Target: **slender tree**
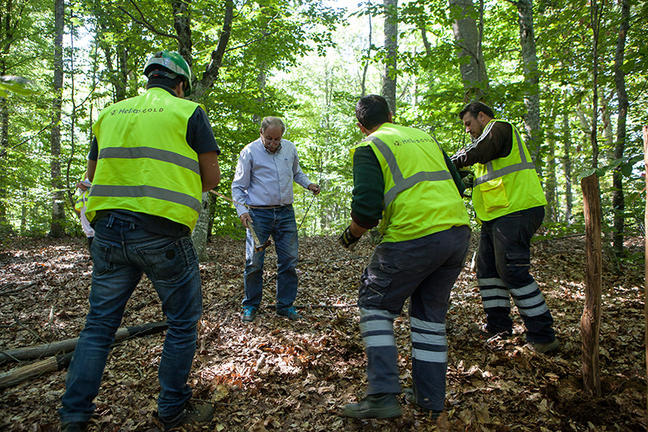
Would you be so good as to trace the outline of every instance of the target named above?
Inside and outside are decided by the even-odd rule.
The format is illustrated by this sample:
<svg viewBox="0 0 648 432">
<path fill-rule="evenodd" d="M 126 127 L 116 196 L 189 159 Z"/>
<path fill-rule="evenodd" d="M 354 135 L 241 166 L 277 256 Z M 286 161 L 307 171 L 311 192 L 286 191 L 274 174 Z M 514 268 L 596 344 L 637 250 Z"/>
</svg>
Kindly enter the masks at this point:
<svg viewBox="0 0 648 432">
<path fill-rule="evenodd" d="M 368 11 L 367 15 L 368 23 L 368 36 L 367 49 L 363 64 L 363 68 L 361 82 L 361 91 L 360 93 L 361 97 L 366 96 L 366 79 L 371 59 L 372 41 L 373 32 L 372 27 L 372 14 L 371 10 L 372 8 L 371 1 L 367 1 L 367 7 Z"/>
<path fill-rule="evenodd" d="M 398 40 L 398 0 L 384 0 L 384 14 L 385 18 L 384 27 L 384 43 L 386 54 L 384 72 L 382 80 L 382 94 L 388 102 L 393 113 L 396 113 L 396 92 L 397 70 Z"/>
<path fill-rule="evenodd" d="M 53 237 L 61 237 L 64 233 L 64 200 L 63 183 L 61 177 L 60 155 L 61 153 L 61 129 L 63 78 L 63 45 L 64 23 L 64 0 L 55 0 L 55 11 L 54 9 L 55 23 L 54 56 L 54 80 L 53 84 L 54 98 L 52 104 L 52 128 L 50 140 L 50 150 L 51 158 L 50 167 L 51 171 L 52 203 L 50 230 L 49 234 Z"/>
<path fill-rule="evenodd" d="M 525 135 L 525 142 L 537 166 L 541 168 L 540 151 L 540 143 L 543 141 L 542 136 L 543 135 L 540 123 L 540 93 L 538 65 L 534 32 L 533 5 L 533 0 L 519 0 L 511 2 L 517 7 L 518 15 L 519 32 L 522 58 L 522 66 L 524 77 L 524 103 L 526 110 L 524 117 Z"/>
<path fill-rule="evenodd" d="M 564 217 L 565 223 L 569 225 L 572 219 L 573 196 L 572 193 L 572 172 L 571 149 L 571 142 L 572 138 L 571 134 L 571 130 L 569 122 L 569 110 L 565 106 L 562 117 L 562 136 L 563 150 L 562 163 L 565 185 L 565 213 Z"/>
<path fill-rule="evenodd" d="M 619 108 L 617 119 L 616 141 L 614 149 L 614 155 L 615 159 L 622 159 L 624 155 L 626 132 L 626 124 L 628 109 L 628 99 L 625 82 L 625 72 L 623 68 L 626 41 L 630 18 L 630 7 L 629 0 L 621 0 L 621 18 L 617 41 L 614 68 L 614 74 L 616 90 Z M 625 219 L 624 214 L 625 210 L 625 206 L 623 186 L 623 178 L 621 170 L 617 168 L 613 173 L 613 194 L 614 222 L 614 249 L 618 256 L 623 253 L 623 248 Z"/>
</svg>

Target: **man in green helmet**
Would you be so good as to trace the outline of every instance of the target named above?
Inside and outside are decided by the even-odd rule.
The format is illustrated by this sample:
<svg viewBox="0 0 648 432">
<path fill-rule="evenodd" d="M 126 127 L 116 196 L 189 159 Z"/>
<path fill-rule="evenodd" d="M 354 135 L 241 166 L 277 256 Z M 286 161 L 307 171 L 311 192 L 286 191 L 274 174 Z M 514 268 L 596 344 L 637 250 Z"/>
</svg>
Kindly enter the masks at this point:
<svg viewBox="0 0 648 432">
<path fill-rule="evenodd" d="M 104 109 L 93 126 L 94 137 L 88 158 L 88 178 L 92 183 L 87 203 L 86 215 L 96 231 L 91 250 L 94 263 L 89 312 L 69 369 L 60 413 L 63 431 L 85 431 L 95 408 L 93 401 L 99 389 L 108 354 L 127 302 L 144 273 L 149 277 L 160 298 L 168 326 L 158 372 L 160 387 L 157 415 L 164 429 L 169 430 L 191 422 L 212 420 L 213 408 L 211 404 L 198 405 L 190 402 L 192 392 L 187 382 L 196 346 L 197 332 L 196 326 L 202 312 L 201 284 L 197 258 L 189 236 L 196 223 L 201 207 L 201 193 L 217 186 L 220 180 L 218 157 L 220 150 L 214 139 L 206 113 L 197 103 L 182 98 L 192 92 L 191 71 L 185 60 L 176 52 L 161 51 L 150 58 L 143 71 L 148 79 L 147 90 L 138 96 L 121 101 Z"/>
</svg>

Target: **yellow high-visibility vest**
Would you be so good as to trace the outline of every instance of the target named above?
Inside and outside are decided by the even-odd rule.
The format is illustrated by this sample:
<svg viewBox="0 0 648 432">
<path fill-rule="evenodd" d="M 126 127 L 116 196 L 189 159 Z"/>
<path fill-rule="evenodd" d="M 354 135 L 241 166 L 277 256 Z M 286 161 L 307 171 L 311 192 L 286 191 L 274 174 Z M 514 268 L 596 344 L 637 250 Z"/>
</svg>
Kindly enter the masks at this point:
<svg viewBox="0 0 648 432">
<path fill-rule="evenodd" d="M 197 153 L 190 147 L 186 139 L 188 121 L 199 105 L 194 102 L 175 97 L 162 88 L 151 88 L 141 95 L 121 101 L 103 110 L 93 126 L 93 131 L 97 139 L 99 151 L 96 170 L 89 196 L 86 213 L 89 220 L 93 220 L 98 210 L 123 209 L 163 217 L 187 226 L 193 230 L 201 208 L 202 186 Z"/>
<path fill-rule="evenodd" d="M 472 196 L 473 204 L 477 217 L 484 222 L 515 212 L 547 204 L 535 167 L 529 152 L 521 138 L 518 130 L 511 123 L 493 119 L 485 127 L 484 134 L 488 133 L 495 122 L 503 122 L 511 125 L 513 137 L 511 153 L 507 156 L 499 158 L 484 164 L 477 163 L 473 167 L 475 177 Z"/>
<path fill-rule="evenodd" d="M 469 219 L 464 204 L 445 162 L 442 151 L 430 135 L 420 130 L 391 123 L 386 123 L 362 141 L 361 146 L 369 144 L 380 163 L 385 185 L 383 214 L 379 228 L 383 235 L 383 242 L 398 242 L 419 238 L 457 226 L 468 225 Z"/>
</svg>

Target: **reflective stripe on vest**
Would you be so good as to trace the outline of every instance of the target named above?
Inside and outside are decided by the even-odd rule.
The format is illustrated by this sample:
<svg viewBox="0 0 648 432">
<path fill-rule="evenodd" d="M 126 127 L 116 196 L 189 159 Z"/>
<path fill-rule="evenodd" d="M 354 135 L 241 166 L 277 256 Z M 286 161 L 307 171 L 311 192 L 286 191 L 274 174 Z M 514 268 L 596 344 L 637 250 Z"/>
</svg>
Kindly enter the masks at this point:
<svg viewBox="0 0 648 432">
<path fill-rule="evenodd" d="M 92 186 L 92 196 L 115 197 L 124 197 L 137 198 L 150 197 L 183 205 L 191 208 L 197 212 L 201 211 L 201 202 L 190 195 L 152 186 L 140 185 L 141 186 L 97 185 Z"/>
<path fill-rule="evenodd" d="M 185 140 L 189 120 L 199 104 L 179 98 L 160 88 L 150 88 L 143 94 L 117 103 L 103 110 L 93 127 L 99 148 L 96 171 L 87 206 L 88 219 L 93 220 L 98 210 L 122 209 L 162 217 L 187 226 L 193 230 L 201 209 L 202 185 L 197 152 Z"/>
<path fill-rule="evenodd" d="M 370 140 L 374 143 L 385 159 L 390 170 L 395 185 L 386 192 L 384 196 L 384 209 L 395 199 L 398 194 L 420 182 L 427 181 L 439 181 L 452 179 L 451 174 L 447 171 L 424 172 L 424 171 L 416 173 L 408 178 L 404 178 L 392 151 L 382 140 L 374 136 L 369 136 L 366 140 Z"/>
<path fill-rule="evenodd" d="M 546 201 L 538 175 L 530 155 L 515 126 L 506 121 L 493 119 L 486 126 L 481 136 L 475 141 L 474 145 L 489 135 L 496 122 L 505 123 L 511 127 L 512 145 L 510 152 L 505 156 L 492 160 L 485 164 L 478 163 L 474 164 L 475 182 L 472 197 L 473 205 L 478 219 L 482 221 L 489 221 L 502 216 L 530 208 L 546 205 Z"/>
<path fill-rule="evenodd" d="M 359 146 L 369 144 L 379 164 L 384 181 L 383 200 L 383 211 L 379 230 L 383 235 L 382 242 L 398 242 L 416 239 L 452 228 L 454 226 L 468 225 L 469 218 L 456 186 L 448 169 L 440 146 L 424 131 L 391 123 L 385 123 L 365 139 Z"/>
<path fill-rule="evenodd" d="M 518 143 L 518 150 L 521 158 L 521 162 L 501 168 L 497 170 L 493 169 L 492 161 L 487 162 L 485 165 L 488 173 L 474 180 L 474 186 L 476 186 L 487 181 L 518 171 L 529 169 L 535 170 L 535 164 L 532 162 L 527 160 L 525 151 L 524 150 L 523 142 L 520 137 L 517 129 L 511 125 Z M 482 135 L 488 135 L 495 122 L 493 121 L 488 124 Z"/>
<path fill-rule="evenodd" d="M 153 159 L 174 164 L 192 171 L 199 175 L 200 173 L 199 163 L 197 161 L 190 158 L 170 151 L 158 149 L 150 147 L 139 147 L 127 148 L 114 147 L 102 149 L 99 154 L 99 159 L 104 158 L 123 158 L 127 159 L 144 158 Z"/>
</svg>

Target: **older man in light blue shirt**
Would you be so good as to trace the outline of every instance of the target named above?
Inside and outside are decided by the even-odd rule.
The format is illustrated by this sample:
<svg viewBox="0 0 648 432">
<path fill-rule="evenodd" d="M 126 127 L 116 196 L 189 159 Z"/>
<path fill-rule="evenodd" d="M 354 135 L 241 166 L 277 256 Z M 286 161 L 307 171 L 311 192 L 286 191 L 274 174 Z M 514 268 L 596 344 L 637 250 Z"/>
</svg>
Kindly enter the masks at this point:
<svg viewBox="0 0 648 432">
<path fill-rule="evenodd" d="M 274 239 L 278 262 L 276 292 L 276 312 L 293 320 L 300 318 L 293 305 L 297 292 L 297 278 L 296 267 L 298 259 L 298 244 L 297 229 L 293 207 L 293 181 L 310 190 L 316 195 L 321 191 L 317 184 L 311 183 L 300 167 L 296 148 L 293 143 L 282 138 L 285 128 L 282 120 L 276 117 L 267 117 L 262 120 L 259 139 L 250 143 L 241 151 L 232 185 L 232 196 L 242 224 L 247 228 L 252 223 L 259 241 L 264 243 L 271 235 Z M 246 237 L 246 262 L 244 274 L 245 297 L 243 301 L 243 321 L 249 322 L 255 319 L 262 297 L 263 267 L 265 251 L 255 252 L 254 241 L 249 228 Z"/>
</svg>

